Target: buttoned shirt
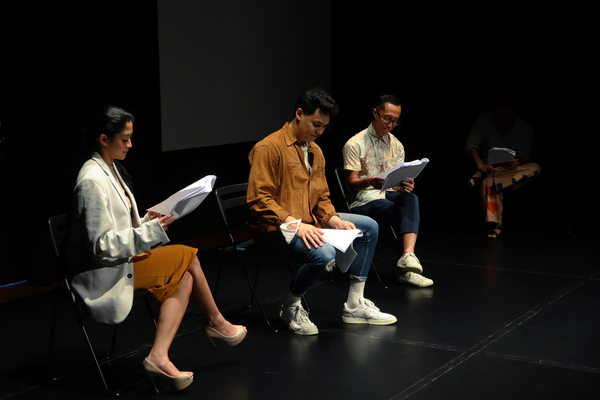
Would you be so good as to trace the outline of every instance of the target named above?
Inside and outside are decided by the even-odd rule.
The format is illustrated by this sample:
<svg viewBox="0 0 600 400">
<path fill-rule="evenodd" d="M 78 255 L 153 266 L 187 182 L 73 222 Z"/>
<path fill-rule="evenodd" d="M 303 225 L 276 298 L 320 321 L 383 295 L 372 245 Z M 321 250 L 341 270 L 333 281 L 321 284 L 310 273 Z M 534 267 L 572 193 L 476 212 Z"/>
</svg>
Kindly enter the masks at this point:
<svg viewBox="0 0 600 400">
<path fill-rule="evenodd" d="M 380 138 L 370 123 L 368 128 L 362 131 L 349 139 L 343 148 L 344 170 L 358 171 L 358 178 L 366 178 L 391 169 L 399 163 L 404 162 L 404 148 L 400 141 L 393 135 L 389 133 Z M 385 193 L 371 186 L 357 192 L 356 200 L 350 206 L 351 208 L 363 205 L 371 201 L 385 198 Z"/>
<path fill-rule="evenodd" d="M 308 143 L 307 153 L 312 169 L 310 175 L 306 166 L 304 152 L 292 129 L 290 123 L 286 123 L 282 128 L 263 139 L 254 146 L 248 157 L 251 167 L 248 184 L 247 201 L 251 214 L 249 226 L 260 234 L 267 234 L 275 232 L 288 216 L 318 227 L 326 227 L 330 218 L 338 215 L 329 198 L 329 190 L 325 175 L 325 159 L 319 146 L 313 142 Z"/>
</svg>

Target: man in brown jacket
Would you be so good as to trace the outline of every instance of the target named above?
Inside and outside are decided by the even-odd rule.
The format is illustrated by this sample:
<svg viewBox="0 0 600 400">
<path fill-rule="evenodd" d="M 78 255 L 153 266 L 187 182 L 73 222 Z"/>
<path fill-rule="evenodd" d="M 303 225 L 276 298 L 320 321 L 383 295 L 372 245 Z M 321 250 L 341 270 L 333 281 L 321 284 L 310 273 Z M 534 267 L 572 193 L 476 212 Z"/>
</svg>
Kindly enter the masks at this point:
<svg viewBox="0 0 600 400">
<path fill-rule="evenodd" d="M 393 315 L 383 313 L 369 300 L 363 297 L 364 288 L 378 238 L 378 225 L 372 218 L 360 215 L 337 213 L 329 200 L 329 191 L 325 175 L 325 159 L 319 146 L 314 143 L 338 111 L 338 106 L 331 96 L 319 88 L 313 88 L 302 94 L 296 101 L 294 119 L 255 145 L 248 156 L 251 166 L 247 199 L 251 214 L 249 225 L 254 229 L 258 240 L 266 245 L 283 247 L 285 256 L 302 264 L 290 286 L 290 290 L 284 297 L 280 314 L 292 332 L 302 335 L 313 335 L 318 333 L 318 329 L 310 320 L 300 301 L 305 292 L 328 271 L 332 269 L 340 253 L 324 239 L 322 229 L 361 230 L 363 235 L 354 240 L 354 247 L 357 254 L 348 267 L 350 274 L 350 287 L 347 300 L 343 308 L 342 320 L 346 323 L 359 324 L 388 325 L 397 321 Z M 345 268 L 338 262 L 340 269 Z"/>
</svg>

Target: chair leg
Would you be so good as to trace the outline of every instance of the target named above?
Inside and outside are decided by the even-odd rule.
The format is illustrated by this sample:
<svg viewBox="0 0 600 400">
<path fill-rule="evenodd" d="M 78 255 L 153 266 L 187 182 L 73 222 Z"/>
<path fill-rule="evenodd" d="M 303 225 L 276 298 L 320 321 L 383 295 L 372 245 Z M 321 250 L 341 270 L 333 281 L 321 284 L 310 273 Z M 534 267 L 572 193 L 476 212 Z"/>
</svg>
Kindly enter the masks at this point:
<svg viewBox="0 0 600 400">
<path fill-rule="evenodd" d="M 138 384 L 137 383 L 121 388 L 117 390 L 113 390 L 109 387 L 103 372 L 101 366 L 90 339 L 84 324 L 83 319 L 75 303 L 68 280 L 64 276 L 58 280 L 56 291 L 54 313 L 52 320 L 48 359 L 48 372 L 50 372 L 53 351 L 55 342 L 58 308 L 58 304 L 60 300 L 60 295 L 61 287 L 60 282 L 64 280 L 70 300 L 69 299 L 87 345 L 103 385 L 108 394 L 112 396 L 118 395 L 120 391 L 125 390 Z M 101 361 L 109 360 L 112 356 L 116 347 L 116 343 L 117 325 L 114 325 L 113 336 L 111 347 L 110 355 Z M 147 295 L 145 298 L 148 310 L 156 327 L 156 321 L 152 312 Z"/>
<path fill-rule="evenodd" d="M 54 313 L 52 321 L 48 358 L 48 372 L 51 368 L 51 361 L 54 348 L 56 329 L 56 325 L 58 309 L 58 305 L 60 298 L 60 291 L 61 287 L 60 282 L 64 280 L 70 297 L 72 298 L 72 295 L 68 281 L 63 277 L 58 280 L 56 291 Z M 103 385 L 109 394 L 112 395 L 118 394 L 109 388 L 92 345 L 78 310 L 77 309 L 74 302 L 71 301 L 77 320 L 82 330 L 83 335 L 92 356 L 95 365 L 99 373 Z"/>
<path fill-rule="evenodd" d="M 260 270 L 262 263 L 262 254 L 259 253 L 258 257 L 258 261 L 255 274 L 253 287 L 255 292 L 257 291 L 258 283 L 258 279 L 260 274 Z M 251 296 L 249 303 L 249 309 L 252 305 L 254 300 L 254 296 Z"/>
<path fill-rule="evenodd" d="M 232 235 L 229 231 L 225 237 L 223 248 L 223 252 L 221 260 L 221 264 L 218 271 L 217 276 L 215 287 L 215 291 L 213 293 L 213 297 L 216 301 L 216 295 L 218 290 L 220 277 L 221 267 L 223 264 L 228 241 L 232 244 L 232 248 L 237 258 L 239 266 L 243 273 L 246 280 L 251 291 L 251 299 L 248 307 L 249 309 L 252 305 L 253 300 L 255 300 L 266 322 L 269 329 L 274 330 L 265 312 L 256 292 L 255 288 L 257 284 L 258 274 L 258 269 L 255 279 L 255 284 L 252 283 L 246 268 L 239 253 L 236 245 Z"/>
<path fill-rule="evenodd" d="M 252 295 L 256 302 L 270 330 L 274 330 L 268 318 L 258 297 L 255 289 L 251 281 L 248 273 L 244 265 L 240 255 L 235 246 L 234 245 L 234 250 L 238 259 L 239 265 L 252 292 Z"/>
<path fill-rule="evenodd" d="M 57 315 L 58 311 L 58 305 L 60 298 L 60 291 L 61 287 L 60 282 L 63 280 L 59 277 L 57 284 L 56 292 L 55 297 L 55 302 L 52 320 L 50 337 L 48 353 L 47 367 L 48 375 L 50 376 L 52 356 L 54 349 L 55 338 L 56 328 Z"/>
<path fill-rule="evenodd" d="M 118 325 L 115 324 L 113 328 L 113 333 L 112 338 L 110 351 L 108 356 L 107 359 L 111 359 L 114 353 L 116 348 L 117 334 L 118 329 Z"/>
<path fill-rule="evenodd" d="M 152 310 L 150 302 L 147 293 L 144 297 L 144 301 L 146 306 L 146 308 L 153 323 L 155 330 L 157 327 L 157 322 L 154 314 Z"/>
<path fill-rule="evenodd" d="M 371 266 L 371 270 L 374 271 L 379 282 L 384 289 L 387 289 L 387 287 L 382 281 L 376 267 L 375 268 L 375 264 L 372 262 Z"/>
<path fill-rule="evenodd" d="M 83 320 L 76 307 L 75 303 L 72 301 L 73 308 L 85 339 L 93 359 L 101 379 L 102 383 L 106 390 L 110 395 L 115 395 L 119 393 L 114 391 L 109 388 L 103 373 L 99 362 L 88 335 L 84 325 Z M 114 347 L 114 340 L 112 346 L 110 347 Z M 112 354 L 112 348 L 111 351 Z"/>
<path fill-rule="evenodd" d="M 224 244 L 222 248 L 221 260 L 217 271 L 217 275 L 213 292 L 213 297 L 216 303 L 219 288 L 221 272 L 221 269 L 224 263 L 225 255 L 227 247 L 226 242 L 227 244 L 228 236 L 226 232 L 225 237 L 223 242 Z"/>
</svg>

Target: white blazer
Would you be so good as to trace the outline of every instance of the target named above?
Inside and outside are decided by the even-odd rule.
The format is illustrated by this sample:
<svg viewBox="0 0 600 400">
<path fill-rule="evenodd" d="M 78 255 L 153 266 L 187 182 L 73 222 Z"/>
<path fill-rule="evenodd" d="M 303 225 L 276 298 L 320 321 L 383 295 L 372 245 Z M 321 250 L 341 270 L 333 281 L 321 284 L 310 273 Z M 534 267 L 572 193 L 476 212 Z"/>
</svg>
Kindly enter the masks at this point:
<svg viewBox="0 0 600 400">
<path fill-rule="evenodd" d="M 130 214 L 126 201 L 109 167 L 98 153 L 93 153 L 91 159 L 86 162 L 79 172 L 75 189 L 68 247 L 68 259 L 71 284 L 79 307 L 83 306 L 86 313 L 98 322 L 116 324 L 122 322 L 130 312 L 133 303 L 134 271 L 132 257 L 151 250 L 170 241 L 157 219 L 149 220 L 147 215 L 141 220 L 139 216 L 135 199 L 118 173 L 115 171 L 132 204 L 132 209 Z"/>
</svg>

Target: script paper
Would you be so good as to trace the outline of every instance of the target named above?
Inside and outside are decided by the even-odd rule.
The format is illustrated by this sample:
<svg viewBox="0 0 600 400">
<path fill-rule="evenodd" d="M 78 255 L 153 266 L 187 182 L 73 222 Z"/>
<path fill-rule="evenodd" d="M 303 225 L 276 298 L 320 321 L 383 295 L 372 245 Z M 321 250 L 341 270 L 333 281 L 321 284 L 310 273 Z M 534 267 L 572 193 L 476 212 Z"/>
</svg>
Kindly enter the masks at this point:
<svg viewBox="0 0 600 400">
<path fill-rule="evenodd" d="M 352 243 L 356 237 L 360 237 L 364 234 L 361 230 L 357 229 L 348 230 L 334 229 L 320 229 L 324 234 L 324 239 L 341 252 L 345 252 Z"/>
<path fill-rule="evenodd" d="M 324 235 L 325 240 L 333 246 L 336 250 L 336 265 L 342 272 L 346 272 L 355 258 L 357 254 L 353 247 L 353 243 L 354 239 L 363 235 L 362 231 L 358 229 L 349 230 L 321 229 Z"/>
<path fill-rule="evenodd" d="M 426 158 L 409 162 L 400 163 L 393 168 L 387 171 L 380 173 L 374 176 L 385 180 L 380 191 L 383 191 L 393 187 L 398 186 L 399 182 L 406 181 L 410 179 L 415 179 L 420 173 L 430 160 Z"/>
<path fill-rule="evenodd" d="M 212 175 L 208 175 L 174 194 L 162 202 L 148 209 L 148 211 L 156 212 L 165 215 L 173 213 L 176 218 L 180 218 L 188 214 L 199 206 L 213 189 L 216 176 Z"/>
<path fill-rule="evenodd" d="M 363 235 L 362 231 L 358 229 L 348 230 L 324 229 L 320 229 L 326 242 L 332 245 L 336 250 L 336 258 L 335 256 L 336 265 L 342 272 L 346 272 L 357 254 L 352 245 L 355 238 Z M 290 244 L 298 229 L 301 219 L 287 223 L 281 224 L 280 228 L 287 243 Z M 289 225 L 296 224 L 296 229 L 289 229 Z"/>
<path fill-rule="evenodd" d="M 488 155 L 488 162 L 487 160 L 488 165 L 492 165 L 499 164 L 506 162 L 514 158 L 516 154 L 516 152 L 510 149 L 506 148 L 500 148 L 494 147 L 489 150 Z"/>
</svg>

